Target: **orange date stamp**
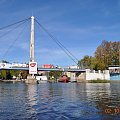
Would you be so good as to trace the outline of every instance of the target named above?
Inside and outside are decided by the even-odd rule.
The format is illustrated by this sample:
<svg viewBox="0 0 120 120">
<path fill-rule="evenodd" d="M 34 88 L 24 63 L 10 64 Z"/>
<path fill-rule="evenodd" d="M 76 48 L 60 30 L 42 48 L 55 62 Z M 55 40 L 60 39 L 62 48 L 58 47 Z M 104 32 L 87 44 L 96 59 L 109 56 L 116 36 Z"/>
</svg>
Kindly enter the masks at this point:
<svg viewBox="0 0 120 120">
<path fill-rule="evenodd" d="M 105 108 L 104 111 L 105 114 L 120 114 L 120 108 Z"/>
</svg>

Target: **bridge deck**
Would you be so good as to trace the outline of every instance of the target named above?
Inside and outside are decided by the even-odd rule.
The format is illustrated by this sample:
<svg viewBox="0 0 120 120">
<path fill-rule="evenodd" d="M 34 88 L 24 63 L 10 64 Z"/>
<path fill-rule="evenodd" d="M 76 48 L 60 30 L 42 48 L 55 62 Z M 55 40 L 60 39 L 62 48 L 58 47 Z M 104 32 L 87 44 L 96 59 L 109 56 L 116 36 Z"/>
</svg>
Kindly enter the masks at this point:
<svg viewBox="0 0 120 120">
<path fill-rule="evenodd" d="M 85 72 L 85 69 L 75 69 L 61 68 L 38 68 L 38 71 L 59 71 L 72 72 Z M 29 70 L 29 68 L 27 67 L 21 67 L 23 68 L 16 67 L 12 67 L 10 68 L 0 68 L 0 70 Z"/>
</svg>

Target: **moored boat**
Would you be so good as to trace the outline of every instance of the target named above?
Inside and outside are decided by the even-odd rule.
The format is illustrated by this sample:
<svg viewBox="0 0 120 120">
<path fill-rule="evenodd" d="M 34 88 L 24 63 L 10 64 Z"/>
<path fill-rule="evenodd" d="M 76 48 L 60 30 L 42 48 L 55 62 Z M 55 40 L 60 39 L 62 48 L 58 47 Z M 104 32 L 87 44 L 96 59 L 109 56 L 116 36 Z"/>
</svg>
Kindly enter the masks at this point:
<svg viewBox="0 0 120 120">
<path fill-rule="evenodd" d="M 58 81 L 58 82 L 62 82 L 66 83 L 70 82 L 70 78 L 66 75 L 62 75 L 62 77 L 61 75 Z"/>
<path fill-rule="evenodd" d="M 47 76 L 36 76 L 37 82 L 38 83 L 47 83 L 48 81 Z"/>
</svg>

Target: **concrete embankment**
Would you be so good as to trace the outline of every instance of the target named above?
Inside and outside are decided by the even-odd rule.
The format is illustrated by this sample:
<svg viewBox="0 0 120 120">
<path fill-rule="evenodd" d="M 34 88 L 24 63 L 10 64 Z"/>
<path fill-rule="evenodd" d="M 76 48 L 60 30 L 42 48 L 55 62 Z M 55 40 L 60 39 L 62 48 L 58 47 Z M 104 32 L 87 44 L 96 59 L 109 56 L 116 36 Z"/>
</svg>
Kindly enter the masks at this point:
<svg viewBox="0 0 120 120">
<path fill-rule="evenodd" d="M 24 82 L 26 80 L 0 80 L 0 82 L 13 83 L 20 82 Z"/>
</svg>

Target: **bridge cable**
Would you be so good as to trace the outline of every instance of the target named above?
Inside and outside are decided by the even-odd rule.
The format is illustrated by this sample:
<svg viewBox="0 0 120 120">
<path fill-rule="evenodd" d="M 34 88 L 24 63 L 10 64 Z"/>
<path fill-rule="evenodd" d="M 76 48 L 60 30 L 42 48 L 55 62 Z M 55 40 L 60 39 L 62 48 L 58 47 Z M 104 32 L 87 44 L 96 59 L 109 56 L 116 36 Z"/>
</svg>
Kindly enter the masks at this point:
<svg viewBox="0 0 120 120">
<path fill-rule="evenodd" d="M 25 30 L 26 26 L 24 26 L 22 30 L 21 30 L 16 38 L 8 48 L 4 54 L 2 58 L 2 61 L 8 53 L 9 51 L 13 46 L 20 36 L 20 34 L 21 36 L 24 30 Z M 26 23 L 28 21 L 23 22 Z"/>
<path fill-rule="evenodd" d="M 49 31 L 42 26 L 44 25 L 42 25 L 37 21 L 36 21 L 40 26 L 52 39 L 53 40 L 54 40 L 57 45 L 70 57 L 70 60 L 71 58 L 73 62 L 74 60 L 75 64 L 78 64 L 73 58 L 73 56 L 70 51 L 67 51 L 69 50 L 65 48 L 62 44 L 63 43 L 61 43 L 49 32 L 47 32 Z M 65 52 L 65 50 L 66 50 L 66 51 Z M 69 53 L 69 54 L 68 55 L 68 53 Z"/>
<path fill-rule="evenodd" d="M 23 20 L 22 20 L 11 24 L 4 27 L 2 27 L 1 26 L 0 31 L 7 28 L 15 25 L 16 24 L 26 21 L 30 20 L 32 18 L 28 18 Z"/>
<path fill-rule="evenodd" d="M 11 29 L 5 33 L 0 36 L 0 38 L 1 38 L 5 36 L 16 29 L 17 28 L 25 23 L 27 21 L 25 21 L 21 23 L 16 26 L 12 29 Z"/>
<path fill-rule="evenodd" d="M 74 63 L 78 65 L 78 63 L 74 60 L 75 58 L 78 62 L 78 59 L 65 47 L 62 43 L 61 44 L 59 40 L 58 42 L 58 39 L 53 36 L 45 27 L 44 28 L 42 24 L 40 24 L 35 18 L 35 20 L 40 27 L 46 32 L 57 45 L 65 52 Z M 68 53 L 69 53 L 69 54 L 68 55 Z M 73 60 L 73 58 L 74 58 L 74 59 Z"/>
</svg>

